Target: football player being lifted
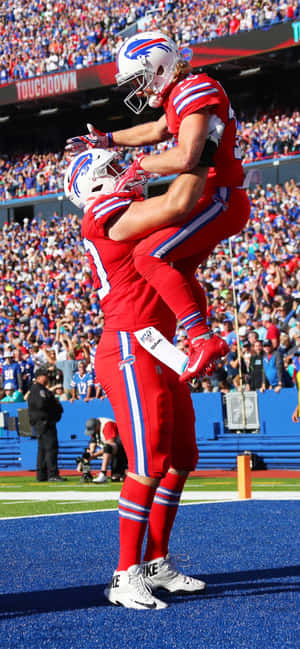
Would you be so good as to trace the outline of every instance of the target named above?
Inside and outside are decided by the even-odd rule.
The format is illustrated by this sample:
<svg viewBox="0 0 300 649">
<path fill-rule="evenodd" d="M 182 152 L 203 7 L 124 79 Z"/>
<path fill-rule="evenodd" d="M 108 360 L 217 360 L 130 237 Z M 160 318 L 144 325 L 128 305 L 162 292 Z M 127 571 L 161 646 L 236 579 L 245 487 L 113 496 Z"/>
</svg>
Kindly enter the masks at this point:
<svg viewBox="0 0 300 649">
<path fill-rule="evenodd" d="M 116 81 L 118 85 L 130 88 L 124 102 L 135 114 L 140 114 L 147 105 L 153 108 L 163 107 L 164 113 L 158 120 L 144 123 L 127 129 L 104 133 L 90 125 L 88 134 L 69 139 L 66 149 L 72 155 L 93 147 L 131 146 L 136 148 L 175 137 L 175 146 L 156 155 L 139 155 L 128 169 L 123 181 L 141 176 L 181 174 L 183 182 L 175 198 L 178 202 L 178 209 L 156 212 L 151 205 L 142 207 L 139 221 L 118 220 L 114 235 L 118 240 L 141 239 L 135 248 L 135 265 L 137 270 L 159 293 L 186 329 L 190 347 L 189 360 L 180 380 L 187 380 L 212 368 L 215 360 L 227 354 L 229 350 L 225 341 L 210 330 L 206 318 L 207 304 L 205 291 L 194 276 L 197 266 L 205 261 L 218 243 L 240 232 L 247 222 L 250 212 L 250 204 L 243 185 L 244 177 L 237 137 L 235 116 L 229 100 L 221 84 L 204 73 L 193 74 L 190 64 L 182 58 L 175 42 L 161 31 L 139 33 L 125 41 L 118 52 Z M 198 175 L 197 194 L 194 185 L 192 193 L 188 178 L 191 173 Z"/>
</svg>

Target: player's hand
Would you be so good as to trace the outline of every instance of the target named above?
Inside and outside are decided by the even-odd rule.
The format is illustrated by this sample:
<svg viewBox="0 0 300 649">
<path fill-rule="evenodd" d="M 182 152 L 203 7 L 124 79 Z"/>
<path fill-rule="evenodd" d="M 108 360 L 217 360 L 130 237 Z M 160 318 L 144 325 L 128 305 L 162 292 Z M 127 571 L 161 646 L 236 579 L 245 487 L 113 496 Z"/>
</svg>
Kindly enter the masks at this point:
<svg viewBox="0 0 300 649">
<path fill-rule="evenodd" d="M 65 149 L 66 153 L 71 157 L 75 156 L 90 148 L 102 148 L 106 149 L 111 145 L 108 134 L 100 131 L 93 126 L 94 125 L 88 123 L 87 125 L 88 133 L 80 136 L 76 136 L 68 139 Z"/>
<path fill-rule="evenodd" d="M 126 170 L 122 175 L 120 179 L 116 185 L 115 191 L 123 191 L 132 189 L 145 184 L 151 175 L 142 168 L 141 163 L 144 157 L 144 154 L 139 154 L 134 161 Z"/>
</svg>

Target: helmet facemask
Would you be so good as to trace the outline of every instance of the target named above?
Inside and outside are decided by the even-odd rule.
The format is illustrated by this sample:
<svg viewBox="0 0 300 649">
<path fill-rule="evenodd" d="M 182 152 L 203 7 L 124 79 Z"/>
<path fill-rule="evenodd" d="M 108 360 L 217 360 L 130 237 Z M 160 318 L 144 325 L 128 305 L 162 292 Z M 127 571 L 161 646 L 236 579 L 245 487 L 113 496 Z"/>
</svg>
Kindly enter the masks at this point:
<svg viewBox="0 0 300 649">
<path fill-rule="evenodd" d="M 145 92 L 146 89 L 152 89 L 151 86 L 153 80 L 154 74 L 146 60 L 144 60 L 140 70 L 128 75 L 124 75 L 120 73 L 116 74 L 116 79 L 118 86 L 129 86 L 130 90 L 124 100 L 125 105 L 133 111 L 137 115 L 141 113 L 149 102 L 149 97 Z"/>
<path fill-rule="evenodd" d="M 93 168 L 91 181 L 90 192 L 91 194 L 95 193 L 100 194 L 109 194 L 113 192 L 115 188 L 116 184 L 120 177 L 123 172 L 124 171 L 120 168 L 117 169 L 117 165 L 112 164 L 108 163 L 107 165 L 101 165 Z"/>
<path fill-rule="evenodd" d="M 147 104 L 152 107 L 158 107 L 162 105 L 166 93 L 173 81 L 177 63 L 181 58 L 176 45 L 168 36 L 158 31 L 140 33 L 128 39 L 120 48 L 117 59 L 118 72 L 116 79 L 118 86 L 131 84 L 131 90 L 123 102 L 136 114 L 140 114 Z"/>
</svg>

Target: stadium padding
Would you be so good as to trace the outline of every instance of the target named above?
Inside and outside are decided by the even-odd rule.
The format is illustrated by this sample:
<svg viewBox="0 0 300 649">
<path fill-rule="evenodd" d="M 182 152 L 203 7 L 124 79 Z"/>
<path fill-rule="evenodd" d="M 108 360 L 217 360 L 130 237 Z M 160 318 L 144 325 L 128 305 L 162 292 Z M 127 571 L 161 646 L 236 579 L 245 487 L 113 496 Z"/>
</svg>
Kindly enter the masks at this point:
<svg viewBox="0 0 300 649">
<path fill-rule="evenodd" d="M 192 394 L 196 417 L 196 432 L 199 455 L 197 469 L 225 469 L 230 470 L 236 468 L 236 456 L 247 450 L 262 457 L 268 469 L 300 469 L 300 438 L 297 425 L 292 422 L 291 417 L 297 397 L 296 389 L 284 389 L 278 394 L 268 392 L 264 394 L 258 394 L 258 402 L 260 422 L 260 433 L 236 433 L 228 430 L 225 425 L 225 416 L 220 393 L 206 394 Z M 82 453 L 88 442 L 88 437 L 84 435 L 85 423 L 89 417 L 95 416 L 114 417 L 109 400 L 100 401 L 96 399 L 88 403 L 78 402 L 64 404 L 64 414 L 58 425 L 59 451 L 59 469 L 75 469 L 75 457 Z M 17 431 L 2 430 L 0 438 L 0 469 L 9 471 L 19 467 L 22 470 L 34 470 L 36 465 L 37 441 L 31 438 L 19 437 Z M 20 404 L 6 404 L 5 408 L 11 417 L 16 417 Z M 95 469 L 99 468 L 100 462 L 92 464 Z"/>
</svg>

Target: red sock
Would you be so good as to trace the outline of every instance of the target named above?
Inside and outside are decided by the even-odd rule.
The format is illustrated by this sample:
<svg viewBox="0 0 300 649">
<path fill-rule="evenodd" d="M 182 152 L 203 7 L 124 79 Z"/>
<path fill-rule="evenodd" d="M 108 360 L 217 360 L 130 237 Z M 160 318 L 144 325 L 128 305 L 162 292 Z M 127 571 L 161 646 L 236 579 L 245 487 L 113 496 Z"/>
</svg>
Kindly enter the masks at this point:
<svg viewBox="0 0 300 649">
<path fill-rule="evenodd" d="M 190 284 L 194 297 L 194 298 L 198 305 L 203 318 L 203 324 L 208 330 L 207 323 L 207 301 L 206 294 L 203 288 L 195 276 L 187 278 Z"/>
<path fill-rule="evenodd" d="M 129 566 L 141 563 L 141 551 L 150 511 L 155 492 L 155 488 L 147 486 L 127 476 L 122 488 L 119 501 L 119 517 L 120 551 L 119 562 L 117 570 L 127 570 Z"/>
<path fill-rule="evenodd" d="M 176 515 L 181 495 L 187 476 L 180 476 L 168 472 L 162 480 L 157 488 L 151 509 L 149 520 L 149 526 L 146 551 L 144 557 L 144 561 L 149 561 L 161 557 L 166 557 L 168 550 L 169 540 L 171 532 Z"/>
<path fill-rule="evenodd" d="M 207 300 L 205 291 L 195 275 L 197 268 L 197 256 L 196 259 L 192 257 L 191 259 L 177 260 L 175 264 L 176 269 L 184 276 L 190 287 L 192 291 L 194 299 L 198 306 L 200 312 L 203 319 L 201 327 L 203 329 L 202 333 L 207 333 L 209 330 L 207 324 Z M 190 338 L 195 337 L 192 331 L 190 331 Z M 199 333 L 195 334 L 199 336 Z"/>
<path fill-rule="evenodd" d="M 162 260 L 154 257 L 144 255 L 140 255 L 135 258 L 135 266 L 137 270 L 146 280 L 159 294 L 185 328 L 190 339 L 201 335 L 207 331 L 207 325 L 203 326 L 203 321 L 206 314 L 206 309 L 203 317 L 190 285 L 182 273 Z"/>
</svg>

